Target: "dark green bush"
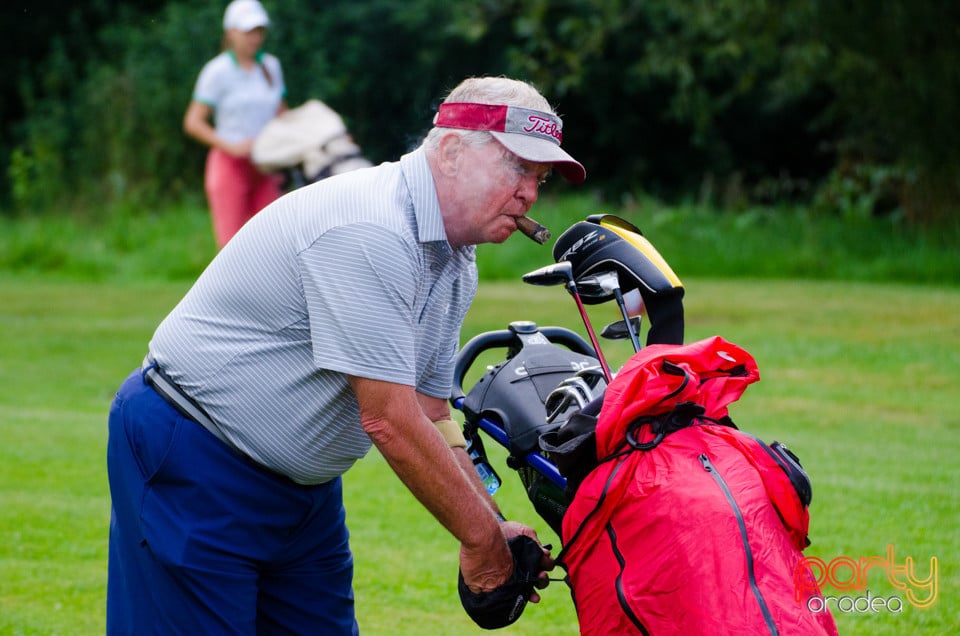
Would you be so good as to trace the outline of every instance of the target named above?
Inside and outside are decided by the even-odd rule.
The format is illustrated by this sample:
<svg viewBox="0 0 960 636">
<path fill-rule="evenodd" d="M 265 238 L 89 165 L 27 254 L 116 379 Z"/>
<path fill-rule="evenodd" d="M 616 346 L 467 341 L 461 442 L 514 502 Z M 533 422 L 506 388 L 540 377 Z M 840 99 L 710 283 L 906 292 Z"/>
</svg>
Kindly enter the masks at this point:
<svg viewBox="0 0 960 636">
<path fill-rule="evenodd" d="M 828 0 L 719 0 L 707 3 L 624 0 L 486 0 L 479 2 L 368 0 L 264 0 L 274 22 L 266 46 L 283 60 L 291 104 L 318 97 L 340 112 L 367 155 L 375 161 L 394 158 L 420 140 L 440 96 L 466 75 L 505 74 L 533 81 L 555 103 L 567 122 L 564 144 L 587 165 L 591 186 L 610 200 L 651 194 L 676 201 L 695 199 L 736 210 L 760 203 L 810 200 L 831 173 L 819 205 L 847 217 L 851 200 L 874 192 L 834 194 L 852 172 L 880 170 L 909 176 L 888 205 L 913 225 L 955 223 L 960 183 L 960 142 L 955 124 L 960 114 L 959 5 L 945 0 L 888 0 L 839 4 Z M 116 0 L 77 2 L 74 12 L 99 6 L 97 28 L 87 33 L 83 25 L 54 37 L 45 57 L 29 69 L 14 63 L 20 82 L 16 97 L 25 116 L 8 123 L 0 142 L 6 181 L 0 196 L 22 212 L 70 203 L 77 209 L 103 208 L 104 203 L 126 200 L 147 207 L 199 191 L 205 149 L 182 135 L 180 122 L 200 66 L 219 50 L 222 5 L 204 0 L 158 0 L 136 6 Z"/>
</svg>

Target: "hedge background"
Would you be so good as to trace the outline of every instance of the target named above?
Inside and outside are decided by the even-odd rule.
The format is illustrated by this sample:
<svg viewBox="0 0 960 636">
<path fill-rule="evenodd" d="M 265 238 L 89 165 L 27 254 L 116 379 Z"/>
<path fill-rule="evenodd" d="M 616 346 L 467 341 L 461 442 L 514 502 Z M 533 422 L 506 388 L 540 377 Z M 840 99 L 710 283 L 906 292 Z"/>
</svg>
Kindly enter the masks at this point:
<svg viewBox="0 0 960 636">
<path fill-rule="evenodd" d="M 556 105 L 567 123 L 564 143 L 588 168 L 590 186 L 614 201 L 645 196 L 707 202 L 735 210 L 755 203 L 808 202 L 815 209 L 852 216 L 901 215 L 907 225 L 957 228 L 960 171 L 960 4 L 949 0 L 739 0 L 487 0 L 467 2 L 444 0 L 263 0 L 273 20 L 266 47 L 283 61 L 291 106 L 318 97 L 340 112 L 367 155 L 375 161 L 394 158 L 418 142 L 443 94 L 467 75 L 504 74 L 534 82 Z M 200 192 L 204 149 L 181 134 L 181 120 L 200 66 L 219 51 L 224 3 L 195 0 L 124 2 L 117 0 L 11 0 L 1 9 L 8 65 L 1 79 L 0 208 L 6 214 L 28 214 L 50 209 L 89 214 L 118 200 L 147 206 Z"/>
</svg>

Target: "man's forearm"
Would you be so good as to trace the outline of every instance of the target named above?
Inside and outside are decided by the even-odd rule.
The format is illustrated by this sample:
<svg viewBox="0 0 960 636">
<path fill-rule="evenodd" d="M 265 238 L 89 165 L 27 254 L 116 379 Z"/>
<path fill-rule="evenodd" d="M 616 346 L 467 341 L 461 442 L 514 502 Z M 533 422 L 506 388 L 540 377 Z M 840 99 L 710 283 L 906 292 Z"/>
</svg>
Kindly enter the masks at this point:
<svg viewBox="0 0 960 636">
<path fill-rule="evenodd" d="M 477 492 L 481 498 L 485 500 L 490 507 L 491 511 L 495 516 L 498 515 L 502 518 L 502 514 L 497 504 L 486 488 L 475 467 L 471 458 L 463 448 L 452 448 L 457 463 L 466 474 L 469 482 Z"/>
<path fill-rule="evenodd" d="M 422 505 L 461 542 L 460 563 L 466 584 L 475 592 L 493 590 L 508 579 L 513 569 L 513 559 L 504 534 L 486 498 L 477 491 L 472 478 L 463 468 L 430 418 L 443 419 L 443 411 L 428 399 L 429 408 L 425 409 L 410 386 L 350 376 L 350 382 L 359 403 L 361 425 L 393 470 Z"/>
<path fill-rule="evenodd" d="M 474 470 L 468 456 L 460 449 L 450 449 L 436 429 L 424 416 L 414 421 L 367 423 L 365 428 L 376 446 L 398 476 L 419 501 L 463 544 L 469 547 L 491 546 L 491 540 L 499 537 L 491 501 Z M 466 471 L 467 465 L 474 476 Z"/>
</svg>

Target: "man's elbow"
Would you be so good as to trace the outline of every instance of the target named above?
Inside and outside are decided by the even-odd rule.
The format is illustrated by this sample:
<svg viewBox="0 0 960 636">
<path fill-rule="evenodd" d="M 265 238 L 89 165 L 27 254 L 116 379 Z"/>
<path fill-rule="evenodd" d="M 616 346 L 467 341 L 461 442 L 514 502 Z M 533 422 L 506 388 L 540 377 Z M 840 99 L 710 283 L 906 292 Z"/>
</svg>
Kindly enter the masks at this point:
<svg viewBox="0 0 960 636">
<path fill-rule="evenodd" d="M 370 418 L 361 420 L 361 426 L 366 434 L 368 435 L 376 447 L 381 448 L 385 445 L 389 446 L 393 444 L 399 437 L 396 432 L 396 427 L 391 425 L 387 419 L 383 418 Z"/>
</svg>

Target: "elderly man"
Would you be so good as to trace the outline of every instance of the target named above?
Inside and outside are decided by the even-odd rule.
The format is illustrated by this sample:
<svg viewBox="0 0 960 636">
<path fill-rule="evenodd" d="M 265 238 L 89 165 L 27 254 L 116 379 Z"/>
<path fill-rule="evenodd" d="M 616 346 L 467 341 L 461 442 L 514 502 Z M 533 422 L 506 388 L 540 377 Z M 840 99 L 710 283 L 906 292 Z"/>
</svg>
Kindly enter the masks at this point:
<svg viewBox="0 0 960 636">
<path fill-rule="evenodd" d="M 108 632 L 146 634 L 356 633 L 350 552 L 341 491 L 341 476 L 374 444 L 407 488 L 460 543 L 461 574 L 471 594 L 493 592 L 510 579 L 515 568 L 509 540 L 521 535 L 537 539 L 532 528 L 504 520 L 474 471 L 447 403 L 461 325 L 477 287 L 474 245 L 506 241 L 538 197 L 538 188 L 552 168 L 576 184 L 585 180 L 584 168 L 560 147 L 562 121 L 533 86 L 506 78 L 469 78 L 445 99 L 422 145 L 395 162 L 334 177 L 294 191 L 264 209 L 231 240 L 154 333 L 144 364 L 122 384 L 109 415 L 108 467 L 112 500 L 108 597 Z M 544 548 L 541 568 L 552 568 L 552 559 Z"/>
</svg>

